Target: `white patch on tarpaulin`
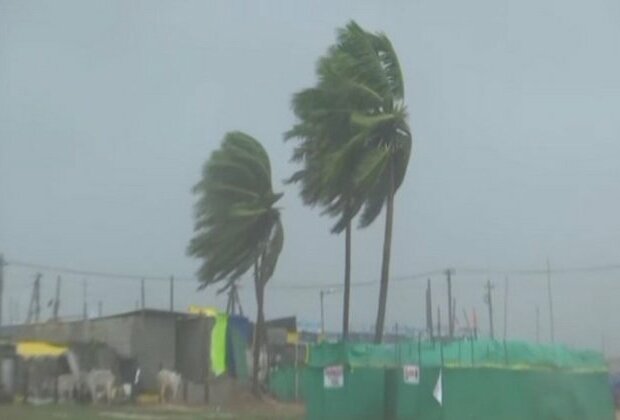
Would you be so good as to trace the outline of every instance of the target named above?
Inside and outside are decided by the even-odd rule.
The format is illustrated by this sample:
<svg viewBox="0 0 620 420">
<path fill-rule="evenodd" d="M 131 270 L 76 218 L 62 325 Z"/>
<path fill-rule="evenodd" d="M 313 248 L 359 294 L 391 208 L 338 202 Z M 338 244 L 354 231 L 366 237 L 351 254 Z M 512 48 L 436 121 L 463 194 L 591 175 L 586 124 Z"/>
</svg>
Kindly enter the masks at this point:
<svg viewBox="0 0 620 420">
<path fill-rule="evenodd" d="M 324 388 L 342 388 L 344 385 L 344 369 L 342 365 L 335 365 L 331 366 L 324 367 Z"/>
</svg>

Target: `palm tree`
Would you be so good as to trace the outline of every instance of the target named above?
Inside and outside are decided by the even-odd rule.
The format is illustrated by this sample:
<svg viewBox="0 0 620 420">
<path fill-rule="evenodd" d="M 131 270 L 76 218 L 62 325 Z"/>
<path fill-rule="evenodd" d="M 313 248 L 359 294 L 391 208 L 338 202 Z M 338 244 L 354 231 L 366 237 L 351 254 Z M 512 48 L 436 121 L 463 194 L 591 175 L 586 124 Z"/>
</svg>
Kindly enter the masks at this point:
<svg viewBox="0 0 620 420">
<path fill-rule="evenodd" d="M 306 205 L 324 207 L 323 214 L 339 218 L 330 231 L 335 234 L 345 233 L 345 253 L 342 334 L 342 339 L 347 341 L 349 330 L 351 268 L 351 243 L 352 220 L 359 211 L 361 203 L 351 176 L 357 163 L 354 155 L 350 154 L 345 162 L 337 159 L 336 153 L 351 136 L 350 114 L 342 99 L 332 90 L 320 86 L 306 89 L 293 96 L 292 107 L 299 122 L 285 134 L 285 140 L 296 138 L 301 141 L 294 150 L 292 160 L 303 164 L 303 168 L 294 173 L 287 182 L 301 184 L 301 197 Z M 319 79 L 328 68 L 326 60 L 322 60 L 318 69 Z"/>
<path fill-rule="evenodd" d="M 297 152 L 306 159 L 306 171 L 320 171 L 322 175 L 303 173 L 303 180 L 308 183 L 310 196 L 320 203 L 338 204 L 336 209 L 342 209 L 347 197 L 342 194 L 336 196 L 342 201 L 335 200 L 333 192 L 344 186 L 345 190 L 354 192 L 355 211 L 362 205 L 360 227 L 366 227 L 374 222 L 385 205 L 386 216 L 378 309 L 375 334 L 375 341 L 382 341 L 386 310 L 393 225 L 394 197 L 404 179 L 412 147 L 411 133 L 407 121 L 407 111 L 404 102 L 404 85 L 398 58 L 388 38 L 383 34 L 368 33 L 353 21 L 338 32 L 337 42 L 318 63 L 319 83 L 317 88 L 304 94 L 315 101 L 301 114 L 302 123 L 296 129 L 307 136 Z M 332 192 L 323 202 L 318 196 L 327 188 L 321 182 L 329 184 Z M 349 221 L 356 213 L 344 212 L 344 221 Z M 348 183 L 338 184 L 347 174 L 350 178 Z M 316 189 L 311 181 L 317 179 L 321 181 L 314 181 L 321 187 Z"/>
<path fill-rule="evenodd" d="M 266 283 L 273 275 L 283 244 L 283 232 L 279 209 L 274 206 L 283 194 L 273 192 L 269 157 L 260 143 L 249 135 L 241 132 L 231 132 L 225 135 L 220 149 L 214 151 L 203 167 L 202 178 L 193 191 L 198 197 L 195 207 L 195 234 L 188 247 L 188 254 L 203 260 L 198 276 L 202 288 L 221 282 L 225 283 L 217 292 L 225 292 L 245 273 L 253 269 L 257 307 L 257 314 L 253 348 L 253 386 L 255 394 L 259 394 L 258 371 L 260 350 L 265 337 L 264 326 L 264 293 Z"/>
</svg>

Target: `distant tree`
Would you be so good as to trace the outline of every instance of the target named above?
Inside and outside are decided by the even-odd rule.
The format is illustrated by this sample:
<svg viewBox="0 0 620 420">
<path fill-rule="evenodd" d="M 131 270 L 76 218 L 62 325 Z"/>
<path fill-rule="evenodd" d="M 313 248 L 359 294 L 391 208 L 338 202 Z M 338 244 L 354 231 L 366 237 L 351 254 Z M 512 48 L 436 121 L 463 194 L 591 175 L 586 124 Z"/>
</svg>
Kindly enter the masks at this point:
<svg viewBox="0 0 620 420">
<path fill-rule="evenodd" d="M 188 247 L 188 255 L 204 260 L 197 274 L 203 288 L 216 283 L 225 283 L 217 292 L 224 292 L 233 286 L 234 282 L 249 270 L 253 270 L 257 308 L 256 326 L 253 347 L 253 389 L 257 395 L 260 391 L 258 380 L 259 354 L 265 338 L 264 296 L 265 286 L 273 274 L 283 245 L 283 229 L 280 217 L 280 210 L 274 205 L 283 194 L 273 192 L 269 157 L 260 143 L 249 135 L 241 132 L 230 132 L 225 136 L 220 148 L 213 152 L 203 168 L 202 178 L 193 191 L 198 197 L 195 207 L 195 234 Z"/>
</svg>

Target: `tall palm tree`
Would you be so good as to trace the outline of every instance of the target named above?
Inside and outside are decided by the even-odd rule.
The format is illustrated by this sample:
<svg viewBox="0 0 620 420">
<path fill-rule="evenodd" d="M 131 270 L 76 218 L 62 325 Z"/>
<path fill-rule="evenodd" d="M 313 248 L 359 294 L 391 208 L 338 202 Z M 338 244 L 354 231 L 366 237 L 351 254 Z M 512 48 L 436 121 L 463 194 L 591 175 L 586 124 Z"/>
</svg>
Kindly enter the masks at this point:
<svg viewBox="0 0 620 420">
<path fill-rule="evenodd" d="M 253 386 L 255 393 L 259 394 L 258 371 L 260 350 L 265 339 L 264 294 L 266 284 L 273 274 L 283 245 L 283 232 L 279 209 L 274 206 L 283 194 L 273 192 L 269 157 L 260 143 L 249 135 L 241 132 L 231 132 L 225 135 L 220 149 L 214 151 L 204 166 L 201 180 L 193 189 L 198 198 L 195 207 L 195 234 L 188 247 L 188 254 L 203 260 L 198 276 L 202 288 L 217 283 L 225 283 L 217 292 L 225 292 L 245 273 L 253 269 L 257 307 L 257 314 L 253 348 Z"/>
<path fill-rule="evenodd" d="M 352 174 L 356 164 L 356 157 L 351 153 L 346 161 L 336 161 L 336 153 L 351 136 L 350 113 L 340 96 L 330 89 L 326 89 L 320 86 L 303 90 L 293 96 L 292 107 L 299 122 L 285 134 L 285 139 L 297 138 L 300 142 L 294 150 L 292 160 L 303 164 L 303 168 L 294 173 L 288 181 L 301 184 L 301 197 L 306 205 L 323 207 L 323 214 L 339 218 L 331 229 L 332 233 L 339 234 L 345 231 L 345 253 L 342 334 L 342 339 L 347 341 L 349 330 L 351 267 L 351 242 L 352 220 L 360 209 L 361 200 L 355 189 Z M 320 80 L 328 69 L 328 61 L 322 59 L 317 71 Z"/>
<path fill-rule="evenodd" d="M 404 100 L 404 83 L 398 58 L 389 39 L 383 34 L 373 34 L 365 31 L 354 22 L 350 22 L 339 34 L 336 54 L 332 61 L 335 83 L 342 85 L 343 95 L 349 98 L 352 106 L 351 121 L 354 133 L 346 147 L 341 152 L 346 155 L 358 145 L 365 150 L 363 159 L 357 168 L 355 175 L 355 183 L 366 192 L 360 223 L 363 228 L 373 222 L 385 205 L 386 213 L 379 299 L 375 332 L 375 342 L 382 342 L 386 310 L 393 225 L 394 197 L 405 176 L 412 147 L 412 137 L 407 121 L 407 112 Z"/>
<path fill-rule="evenodd" d="M 304 173 L 304 180 L 318 179 L 332 186 L 332 180 L 340 180 L 347 175 L 351 178 L 344 185 L 346 190 L 354 191 L 356 199 L 354 208 L 362 207 L 359 227 L 365 227 L 373 223 L 385 205 L 386 215 L 378 310 L 375 333 L 375 341 L 382 341 L 386 310 L 393 225 L 394 197 L 404 179 L 412 147 L 412 137 L 407 121 L 407 112 L 404 100 L 404 84 L 398 58 L 389 39 L 383 34 L 374 34 L 366 31 L 352 21 L 338 32 L 337 42 L 320 61 L 318 66 L 319 84 L 314 91 L 305 94 L 315 101 L 301 115 L 306 117 L 297 129 L 303 133 L 309 133 L 306 138 L 323 141 L 303 142 L 300 153 L 307 159 L 309 153 L 318 162 L 313 165 L 306 164 L 305 171 L 320 171 L 323 175 Z M 338 136 L 330 136 L 333 127 L 337 128 Z M 340 203 L 332 200 L 333 196 L 328 195 L 328 203 Z M 331 147 L 322 146 L 326 137 Z M 351 213 L 345 213 L 345 220 L 350 221 Z M 335 183 L 337 192 L 341 184 Z M 318 191 L 310 187 L 310 193 Z M 347 196 L 339 195 L 341 199 Z"/>
</svg>

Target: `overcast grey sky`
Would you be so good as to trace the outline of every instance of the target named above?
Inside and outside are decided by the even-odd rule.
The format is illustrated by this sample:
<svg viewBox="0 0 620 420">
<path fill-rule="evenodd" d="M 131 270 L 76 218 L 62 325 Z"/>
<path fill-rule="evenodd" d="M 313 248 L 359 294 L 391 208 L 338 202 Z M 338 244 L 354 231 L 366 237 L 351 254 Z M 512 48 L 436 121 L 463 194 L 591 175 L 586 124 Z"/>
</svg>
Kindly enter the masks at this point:
<svg viewBox="0 0 620 420">
<path fill-rule="evenodd" d="M 285 248 L 271 286 L 339 282 L 342 277 L 343 239 L 329 234 L 330 221 L 300 203 L 296 188 L 281 183 L 295 168 L 288 162 L 292 147 L 281 136 L 295 121 L 288 105 L 292 93 L 314 83 L 314 62 L 334 40 L 334 30 L 352 18 L 366 28 L 387 32 L 399 54 L 404 74 L 415 148 L 406 180 L 397 197 L 392 272 L 394 277 L 457 266 L 454 282 L 459 309 L 476 307 L 484 331 L 488 322 L 481 296 L 485 276 L 459 276 L 458 267 L 505 268 L 544 267 L 547 256 L 555 268 L 620 263 L 620 142 L 620 3 L 614 0 L 579 1 L 575 0 L 331 1 L 314 2 L 270 1 L 0 1 L 0 250 L 8 259 L 97 270 L 153 275 L 191 276 L 198 264 L 184 254 L 192 229 L 192 185 L 198 180 L 201 166 L 227 130 L 244 130 L 262 141 L 271 156 L 276 190 L 284 191 Z M 617 311 L 620 272 L 553 276 L 558 339 L 569 344 L 599 348 L 604 334 L 608 350 L 620 353 Z M 548 338 L 545 276 L 511 278 L 508 322 L 511 337 L 535 339 L 535 305 L 541 306 L 542 338 Z M 423 326 L 424 279 L 394 284 L 389 293 L 388 324 Z M 353 282 L 374 280 L 379 276 L 383 219 L 369 229 L 354 232 Z M 267 316 L 297 314 L 303 321 L 318 321 L 318 291 L 292 291 L 269 287 Z M 139 295 L 136 281 L 90 278 L 88 296 L 92 308 L 100 298 L 107 313 L 133 307 Z M 369 328 L 375 318 L 377 286 L 354 289 L 352 319 L 354 328 Z M 24 317 L 34 270 L 7 267 L 8 299 L 17 302 Z M 62 312 L 68 315 L 81 313 L 81 276 L 66 276 Z M 191 303 L 223 305 L 211 292 L 194 293 L 194 283 L 179 284 L 175 303 L 182 309 Z M 340 295 L 326 297 L 327 324 L 334 330 L 340 326 Z M 166 307 L 166 284 L 152 284 L 148 290 L 148 305 Z M 495 275 L 496 325 L 502 326 L 503 276 Z M 246 311 L 255 311 L 251 286 L 241 292 Z M 44 297 L 51 296 L 55 272 L 44 272 Z M 436 302 L 446 286 L 442 276 L 432 276 Z"/>
</svg>

